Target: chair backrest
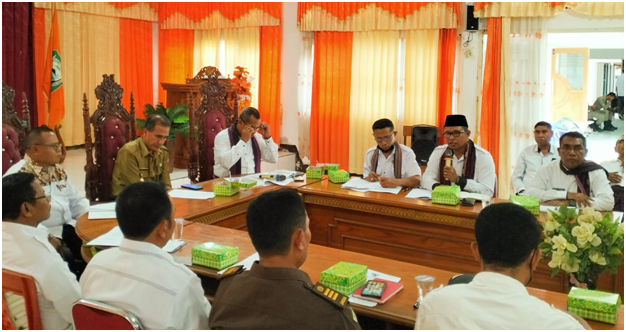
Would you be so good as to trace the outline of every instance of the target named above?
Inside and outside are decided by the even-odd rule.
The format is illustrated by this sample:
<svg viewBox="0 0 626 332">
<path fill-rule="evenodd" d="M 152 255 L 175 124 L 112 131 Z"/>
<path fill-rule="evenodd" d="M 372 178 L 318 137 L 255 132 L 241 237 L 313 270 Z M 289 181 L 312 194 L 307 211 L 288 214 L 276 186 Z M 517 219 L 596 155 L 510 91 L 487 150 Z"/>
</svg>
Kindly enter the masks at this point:
<svg viewBox="0 0 626 332">
<path fill-rule="evenodd" d="M 83 94 L 83 115 L 85 135 L 86 164 L 85 168 L 86 174 L 85 184 L 86 196 L 91 202 L 104 202 L 112 200 L 112 175 L 118 151 L 124 144 L 136 138 L 136 129 L 134 100 L 132 91 L 130 97 L 130 114 L 122 105 L 123 88 L 114 81 L 114 75 L 104 74 L 102 83 L 95 88 L 95 94 L 98 101 L 98 106 L 95 112 L 90 116 L 86 93 Z M 92 144 L 92 125 L 96 143 Z"/>
<path fill-rule="evenodd" d="M 201 103 L 190 117 L 190 147 L 188 171 L 189 178 L 193 183 L 206 181 L 214 178 L 214 143 L 216 135 L 222 130 L 232 125 L 237 116 L 238 103 L 235 97 L 234 109 L 229 107 L 226 101 L 229 91 L 229 87 L 218 79 L 219 71 L 208 77 L 207 82 L 200 87 Z M 189 99 L 189 111 L 194 109 L 192 96 L 190 94 Z M 197 144 L 198 148 L 196 151 L 196 142 L 195 127 L 196 120 L 198 125 Z"/>
<path fill-rule="evenodd" d="M 20 329 L 25 328 L 16 322 L 21 315 L 23 309 L 26 311 L 27 328 L 31 330 L 41 330 L 42 326 L 38 302 L 37 292 L 34 277 L 4 269 L 2 269 L 3 317 L 3 326 L 5 319 L 5 305 L 11 316 L 10 319 L 15 329 Z M 20 296 L 23 300 L 23 305 L 21 299 L 14 302 L 12 299 L 18 299 Z"/>
<path fill-rule="evenodd" d="M 72 319 L 75 330 L 142 330 L 143 328 L 137 317 L 130 313 L 124 310 L 108 304 L 96 301 L 80 299 L 72 305 Z"/>
<path fill-rule="evenodd" d="M 28 104 L 25 93 L 22 94 L 22 118 L 19 117 L 14 108 L 14 103 L 15 91 L 9 86 L 4 83 L 2 85 L 2 165 L 2 175 L 14 164 L 20 161 L 24 155 L 26 134 L 30 131 L 30 118 Z"/>
</svg>

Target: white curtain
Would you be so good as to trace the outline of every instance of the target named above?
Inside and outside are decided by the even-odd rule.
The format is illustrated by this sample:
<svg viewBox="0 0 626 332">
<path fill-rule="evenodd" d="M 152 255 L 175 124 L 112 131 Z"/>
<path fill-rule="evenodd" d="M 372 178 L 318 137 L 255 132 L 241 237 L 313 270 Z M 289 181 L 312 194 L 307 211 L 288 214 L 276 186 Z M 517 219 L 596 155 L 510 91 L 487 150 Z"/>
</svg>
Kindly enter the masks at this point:
<svg viewBox="0 0 626 332">
<path fill-rule="evenodd" d="M 220 29 L 215 29 L 211 30 L 194 30 L 194 60 L 193 71 L 194 75 L 200 71 L 204 67 L 208 66 L 219 67 L 219 62 L 218 58 L 222 36 L 222 33 Z M 223 76 L 229 73 L 222 72 Z"/>
<path fill-rule="evenodd" d="M 302 39 L 298 72 L 298 150 L 301 158 L 305 157 L 310 158 L 310 137 L 309 133 L 310 129 L 311 100 L 312 96 L 312 84 L 314 48 L 314 32 L 302 32 Z"/>
<path fill-rule="evenodd" d="M 252 97 L 251 106 L 258 108 L 258 89 L 260 62 L 260 27 L 251 27 L 249 28 L 243 28 L 225 29 L 223 34 L 224 44 L 224 67 L 219 68 L 221 73 L 225 76 L 232 76 L 236 66 L 240 66 L 245 67 L 249 74 L 248 80 L 251 81 L 251 89 Z"/>
</svg>

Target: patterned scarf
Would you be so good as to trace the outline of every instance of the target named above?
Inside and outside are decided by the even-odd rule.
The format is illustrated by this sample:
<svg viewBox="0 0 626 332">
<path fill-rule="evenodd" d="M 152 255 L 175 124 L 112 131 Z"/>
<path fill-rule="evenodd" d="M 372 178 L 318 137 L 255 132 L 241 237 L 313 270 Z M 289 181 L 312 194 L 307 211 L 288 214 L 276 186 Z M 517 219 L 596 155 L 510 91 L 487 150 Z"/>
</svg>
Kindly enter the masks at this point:
<svg viewBox="0 0 626 332">
<path fill-rule="evenodd" d="M 255 163 L 255 173 L 261 173 L 261 153 L 259 145 L 253 134 L 250 140 L 252 143 L 253 154 Z M 237 122 L 236 122 L 228 129 L 228 133 L 231 147 L 235 146 L 240 140 L 240 137 L 237 128 Z M 231 175 L 241 175 L 241 158 L 230 168 Z"/>
<path fill-rule="evenodd" d="M 464 156 L 464 160 L 462 172 L 461 176 L 467 179 L 473 179 L 475 174 L 476 156 L 476 152 L 474 144 L 472 140 L 468 140 L 468 144 L 465 151 Z M 448 185 L 452 183 L 444 178 L 443 172 L 445 165 L 445 151 L 440 158 L 439 173 L 439 183 Z"/>
<path fill-rule="evenodd" d="M 608 172 L 601 166 L 594 162 L 590 161 L 584 161 L 582 165 L 575 169 L 571 170 L 568 169 L 564 166 L 562 160 L 560 163 L 560 169 L 567 175 L 573 175 L 577 181 L 578 192 L 590 197 L 590 187 L 589 172 L 601 169 L 605 172 L 608 178 Z"/>
<path fill-rule="evenodd" d="M 67 175 L 64 169 L 60 164 L 56 164 L 53 166 L 47 167 L 43 167 L 38 165 L 26 154 L 24 158 L 25 163 L 19 172 L 30 173 L 35 175 L 35 179 L 43 186 L 47 186 L 54 182 L 62 181 L 67 179 Z"/>
<path fill-rule="evenodd" d="M 392 150 L 395 150 L 394 161 L 394 175 L 396 179 L 400 179 L 402 175 L 402 150 L 396 141 L 392 146 Z M 379 154 L 378 150 L 381 150 L 377 147 L 372 156 L 371 161 L 371 170 L 376 173 L 378 162 Z"/>
</svg>

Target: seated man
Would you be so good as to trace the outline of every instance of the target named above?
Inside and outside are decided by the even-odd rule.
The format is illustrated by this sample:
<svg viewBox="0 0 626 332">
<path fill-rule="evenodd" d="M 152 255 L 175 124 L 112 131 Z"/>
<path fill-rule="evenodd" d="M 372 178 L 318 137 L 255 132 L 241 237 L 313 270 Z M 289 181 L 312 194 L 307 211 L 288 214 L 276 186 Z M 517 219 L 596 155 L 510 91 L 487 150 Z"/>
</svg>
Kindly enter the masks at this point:
<svg viewBox="0 0 626 332">
<path fill-rule="evenodd" d="M 73 303 L 81 297 L 80 288 L 75 275 L 71 273 L 68 267 L 51 244 L 53 242 L 46 230 L 38 229 L 37 225 L 49 218 L 51 209 L 50 196 L 46 195 L 44 189 L 32 173 L 16 173 L 3 177 L 2 182 L 2 256 L 2 268 L 27 275 L 32 276 L 36 283 L 38 304 L 43 329 L 59 330 L 72 328 L 71 308 Z"/>
<path fill-rule="evenodd" d="M 624 172 L 624 134 L 616 141 L 615 151 L 618 155 L 617 159 L 606 161 L 601 163 L 601 166 L 605 168 L 609 172 L 608 177 L 612 189 L 614 194 L 614 200 L 615 204 L 613 210 L 623 212 L 624 206 L 624 184 L 623 180 Z"/>
<path fill-rule="evenodd" d="M 367 151 L 363 168 L 363 178 L 371 182 L 379 181 L 382 187 L 391 188 L 400 186 L 407 187 L 418 187 L 420 182 L 421 170 L 417 163 L 415 154 L 412 149 L 398 143 L 395 139 L 396 132 L 393 123 L 388 119 L 384 118 L 376 121 L 372 127 L 377 146 L 371 148 Z"/>
<path fill-rule="evenodd" d="M 59 163 L 61 156 L 61 144 L 53 131 L 45 125 L 32 129 L 26 136 L 26 153 L 24 159 L 12 166 L 5 175 L 17 173 L 30 173 L 34 175 L 38 183 L 44 187 L 44 191 L 51 197 L 51 204 L 50 217 L 41 223 L 53 235 L 58 238 L 62 238 L 71 252 L 73 257 L 66 257 L 73 272 L 80 276 L 86 264 L 82 259 L 81 253 L 82 241 L 76 234 L 75 227 L 78 218 L 88 211 L 89 201 L 77 191 L 71 182 L 65 170 Z"/>
<path fill-rule="evenodd" d="M 214 173 L 216 177 L 225 177 L 233 175 L 261 173 L 261 160 L 272 163 L 276 163 L 278 159 L 278 146 L 271 138 L 270 128 L 268 124 L 260 121 L 260 115 L 257 109 L 251 107 L 247 107 L 239 114 L 239 120 L 235 122 L 232 126 L 223 130 L 216 135 L 214 145 L 215 166 Z M 256 131 L 261 130 L 261 135 Z"/>
<path fill-rule="evenodd" d="M 514 187 L 514 192 L 518 195 L 524 193 L 526 185 L 535 174 L 540 166 L 551 161 L 559 159 L 557 148 L 549 143 L 553 134 L 551 125 L 547 122 L 541 121 L 536 124 L 534 128 L 534 137 L 536 144 L 523 149 L 519 157 L 512 176 L 512 183 Z"/>
<path fill-rule="evenodd" d="M 553 161 L 540 167 L 535 176 L 530 180 L 526 191 L 527 195 L 536 197 L 544 205 L 560 206 L 564 204 L 574 207 L 583 207 L 590 206 L 598 211 L 612 211 L 614 204 L 613 192 L 609 184 L 606 170 L 594 162 L 584 160 L 587 152 L 585 136 L 577 132 L 567 132 L 560 137 L 559 141 L 560 145 L 559 150 L 560 160 Z"/>
<path fill-rule="evenodd" d="M 470 138 L 471 132 L 468 128 L 468 124 L 464 115 L 447 115 L 444 127 L 444 136 L 448 144 L 436 147 L 430 157 L 421 182 L 422 189 L 432 190 L 440 184 L 457 185 L 464 191 L 493 196 L 496 182 L 495 165 L 490 153 L 474 144 Z M 446 158 L 450 159 L 451 166 L 446 166 Z"/>
<path fill-rule="evenodd" d="M 478 216 L 475 223 L 475 232 L 476 242 L 471 243 L 471 250 L 475 258 L 481 264 L 481 270 L 469 284 L 456 284 L 434 290 L 428 293 L 421 302 L 417 315 L 415 329 L 434 330 L 473 330 L 515 330 L 528 329 L 557 330 L 580 330 L 589 325 L 578 317 L 554 308 L 549 304 L 529 294 L 525 287 L 532 279 L 532 275 L 541 256 L 538 246 L 541 240 L 541 229 L 535 217 L 523 207 L 509 203 L 488 205 Z"/>
<path fill-rule="evenodd" d="M 142 136 L 133 141 L 126 144 L 118 151 L 112 178 L 112 195 L 116 196 L 127 186 L 132 183 L 147 181 L 158 181 L 164 183 L 167 189 L 171 189 L 171 185 L 169 169 L 169 154 L 167 149 L 164 145 L 169 134 L 171 123 L 167 118 L 161 115 L 151 115 L 146 121 L 144 130 Z"/>
<path fill-rule="evenodd" d="M 119 307 L 136 315 L 145 329 L 178 329 L 195 330 L 208 328 L 208 318 L 211 307 L 206 298 L 199 278 L 185 266 L 176 262 L 170 254 L 162 249 L 171 238 L 174 230 L 174 215 L 175 209 L 162 183 L 149 181 L 130 184 L 117 197 L 116 213 L 118 222 L 124 237 L 119 247 L 101 251 L 90 261 L 80 281 L 84 298 L 99 301 Z"/>
<path fill-rule="evenodd" d="M 311 235 L 309 228 L 309 222 L 302 199 L 295 191 L 280 190 L 263 194 L 249 204 L 246 216 L 248 231 L 253 244 L 261 259 L 253 264 L 250 271 L 242 272 L 236 267 L 226 272 L 223 276 L 214 301 L 209 321 L 211 329 L 243 330 L 250 329 L 270 330 L 287 329 L 293 330 L 306 329 L 326 330 L 361 329 L 345 295 L 327 291 L 332 297 L 327 297 L 324 293 L 328 288 L 320 284 L 313 285 L 308 275 L 298 268 L 305 263 Z"/>
<path fill-rule="evenodd" d="M 618 129 L 612 125 L 611 120 L 613 108 L 612 107 L 612 101 L 616 98 L 616 94 L 610 91 L 606 96 L 602 96 L 598 97 L 594 103 L 589 109 L 588 116 L 590 119 L 595 118 L 595 123 L 592 123 L 589 127 L 593 129 L 594 132 L 613 131 Z M 604 123 L 604 128 L 599 127 Z"/>
</svg>

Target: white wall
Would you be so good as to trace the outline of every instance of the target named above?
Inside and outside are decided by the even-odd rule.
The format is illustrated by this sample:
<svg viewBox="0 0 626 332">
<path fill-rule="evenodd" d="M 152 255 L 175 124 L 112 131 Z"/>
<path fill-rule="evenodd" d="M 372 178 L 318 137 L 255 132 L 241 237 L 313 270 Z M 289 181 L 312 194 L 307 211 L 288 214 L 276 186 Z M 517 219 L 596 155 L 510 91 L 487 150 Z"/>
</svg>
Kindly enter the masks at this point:
<svg viewBox="0 0 626 332">
<path fill-rule="evenodd" d="M 289 143 L 297 145 L 298 141 L 298 77 L 297 77 L 302 39 L 301 34 L 297 27 L 297 2 L 283 2 L 282 9 L 282 32 L 281 77 L 281 100 L 283 117 L 281 133 L 281 142 L 287 139 Z"/>
</svg>

